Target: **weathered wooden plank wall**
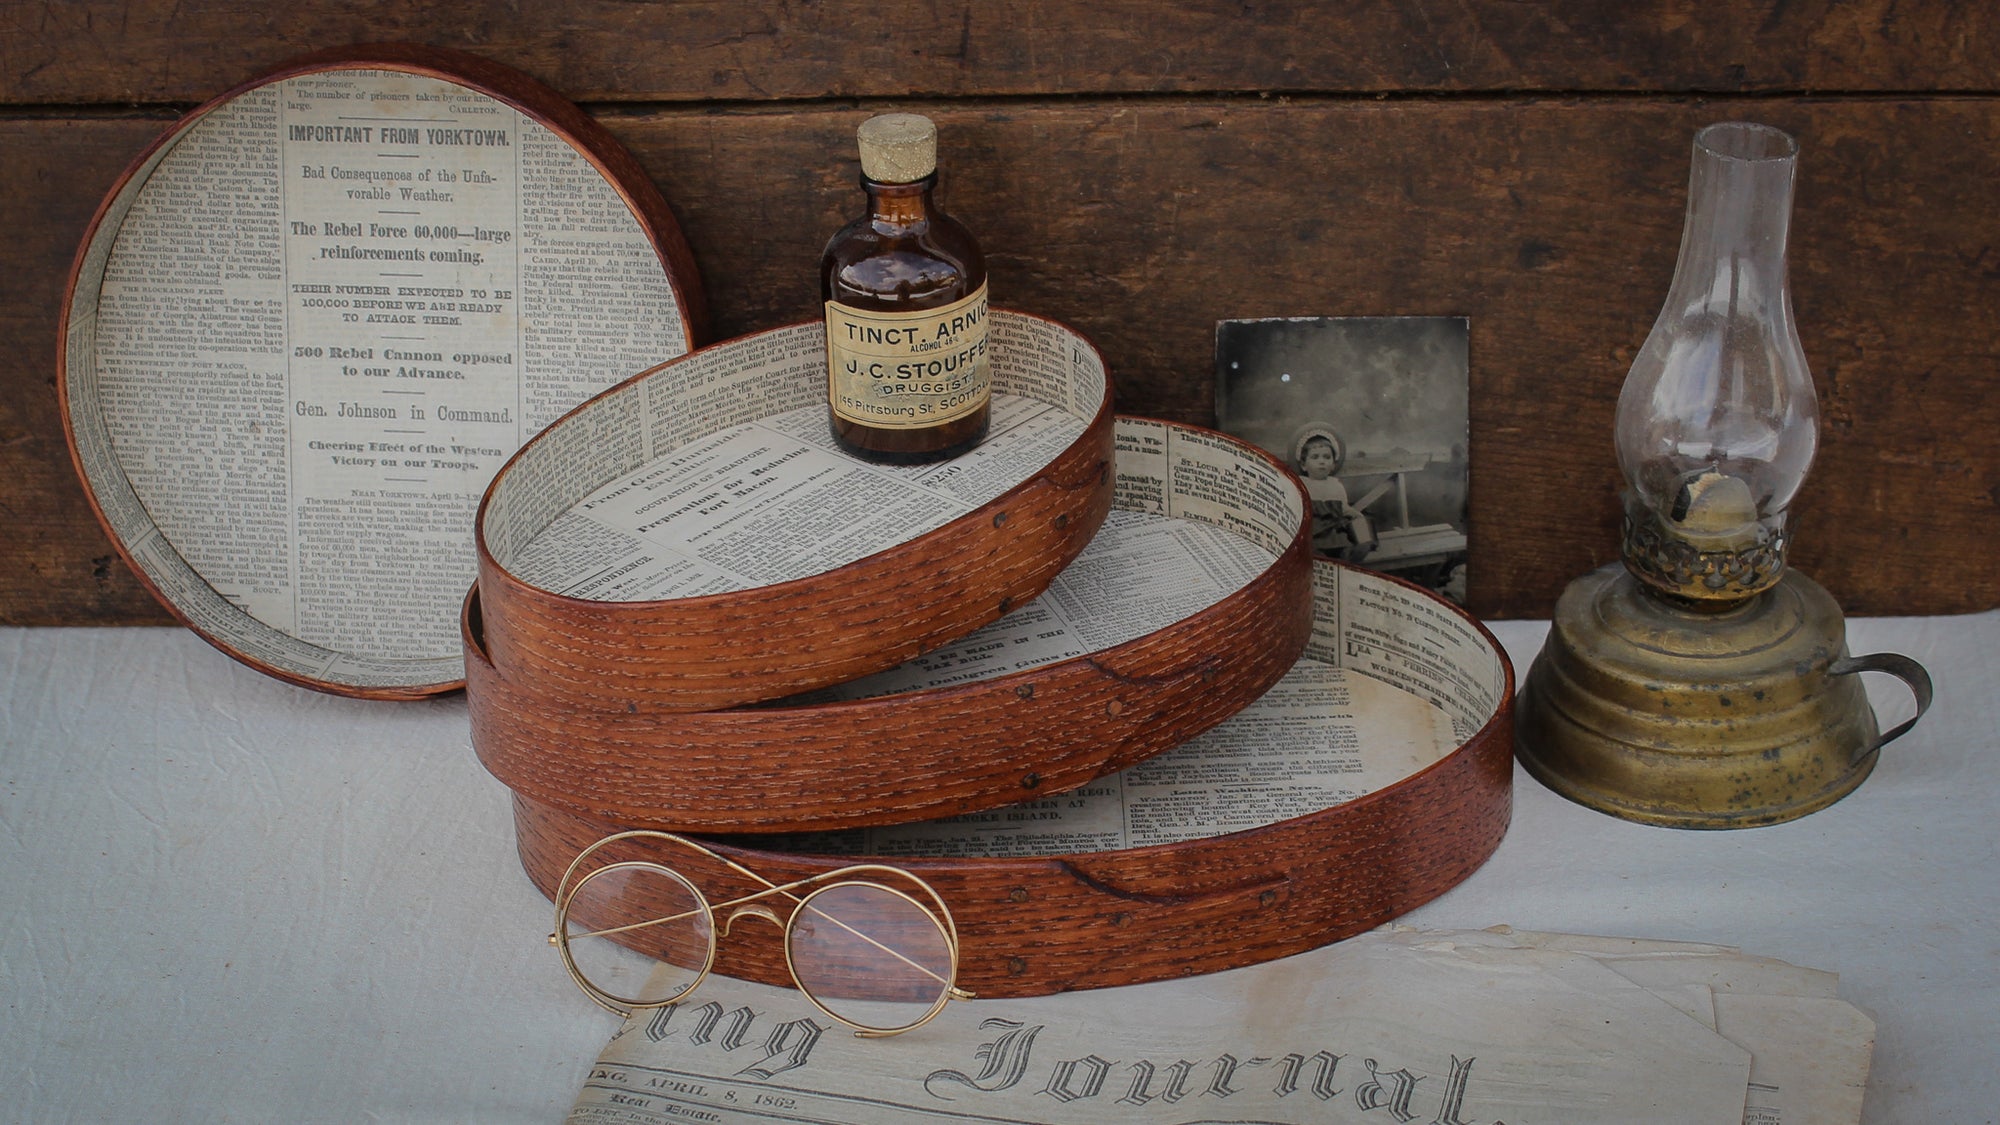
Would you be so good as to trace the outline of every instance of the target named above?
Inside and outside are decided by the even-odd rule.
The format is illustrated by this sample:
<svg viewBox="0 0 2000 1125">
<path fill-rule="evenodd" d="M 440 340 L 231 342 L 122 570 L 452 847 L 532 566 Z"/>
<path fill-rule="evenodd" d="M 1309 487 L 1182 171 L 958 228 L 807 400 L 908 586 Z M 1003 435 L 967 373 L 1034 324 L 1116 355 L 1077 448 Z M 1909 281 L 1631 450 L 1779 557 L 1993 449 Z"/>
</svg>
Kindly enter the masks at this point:
<svg viewBox="0 0 2000 1125">
<path fill-rule="evenodd" d="M 92 521 L 63 449 L 54 393 L 55 322 L 64 274 L 90 213 L 128 160 L 183 109 L 296 53 L 340 44 L 400 38 L 473 51 L 531 73 L 584 104 L 633 150 L 673 204 L 706 278 L 716 333 L 734 334 L 814 315 L 812 267 L 823 240 L 853 204 L 852 125 L 892 106 L 932 113 L 944 129 L 945 200 L 992 248 L 995 299 L 1070 322 L 1096 338 L 1118 373 L 1121 410 L 1210 422 L 1213 324 L 1226 316 L 1452 314 L 1472 318 L 1472 602 L 1486 616 L 1545 615 L 1566 579 L 1615 555 L 1617 478 L 1608 434 L 1619 383 L 1663 298 L 1679 238 L 1690 134 L 1709 120 L 1755 118 L 1795 132 L 1804 150 L 1792 252 L 1796 306 L 1822 398 L 1822 454 L 1797 506 L 1797 561 L 1859 613 L 1959 612 L 2000 606 L 1999 384 L 2000 183 L 2000 14 L 1979 3 L 1591 2 L 1338 5 L 944 0 L 852 6 L 799 3 L 420 3 L 373 11 L 313 0 L 271 7 L 142 3 L 0 3 L 0 362 L 0 624 L 165 622 Z"/>
</svg>

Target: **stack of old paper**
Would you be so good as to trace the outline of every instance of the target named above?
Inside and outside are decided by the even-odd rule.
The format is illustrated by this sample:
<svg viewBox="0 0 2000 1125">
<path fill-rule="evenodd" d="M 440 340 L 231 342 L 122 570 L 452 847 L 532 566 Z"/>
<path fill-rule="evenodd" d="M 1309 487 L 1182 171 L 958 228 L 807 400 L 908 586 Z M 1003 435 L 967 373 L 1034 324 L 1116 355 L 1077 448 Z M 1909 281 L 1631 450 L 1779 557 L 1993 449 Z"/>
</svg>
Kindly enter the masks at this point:
<svg viewBox="0 0 2000 1125">
<path fill-rule="evenodd" d="M 1732 1125 L 1836 1125 L 1858 1121 L 1874 1037 L 1870 1018 L 1835 996 L 1836 976 L 1712 945 L 1495 930 L 1442 932 L 1390 927 L 1285 960 L 1181 981 L 1027 999 L 952 1003 L 933 1023 L 893 1039 L 858 1039 L 791 991 L 713 976 L 680 1005 L 639 1013 L 621 1028 L 593 1068 L 569 1120 L 573 1123 L 808 1122 L 871 1125 L 950 1121 L 1092 1125 L 1100 1123 L 1416 1123 L 1420 1125 L 1614 1125 L 1631 1122 Z"/>
</svg>

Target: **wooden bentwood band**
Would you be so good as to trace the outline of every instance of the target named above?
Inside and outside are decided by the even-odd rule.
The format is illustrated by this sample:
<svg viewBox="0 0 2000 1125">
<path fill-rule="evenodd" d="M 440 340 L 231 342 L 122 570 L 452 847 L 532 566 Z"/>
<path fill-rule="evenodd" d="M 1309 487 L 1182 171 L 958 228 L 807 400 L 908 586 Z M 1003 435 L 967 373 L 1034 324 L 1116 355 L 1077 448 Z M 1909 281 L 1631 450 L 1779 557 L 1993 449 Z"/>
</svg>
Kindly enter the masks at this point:
<svg viewBox="0 0 2000 1125">
<path fill-rule="evenodd" d="M 1211 839 L 1128 850 L 1031 859 L 889 859 L 931 881 L 953 912 L 963 945 L 959 984 L 986 998 L 1015 997 L 1171 979 L 1276 959 L 1355 935 L 1428 902 L 1465 879 L 1493 853 L 1511 817 L 1513 672 L 1507 666 L 1501 705 L 1475 735 L 1445 758 L 1387 788 L 1326 810 Z M 578 817 L 518 795 L 514 804 L 518 851 L 529 877 L 547 895 L 580 850 L 627 825 Z M 717 971 L 770 984 L 789 984 L 780 945 L 764 927 L 744 927 L 720 941 Z M 782 882 L 855 862 L 852 857 L 815 857 L 763 851 L 741 837 L 716 848 L 762 875 Z M 668 860 L 715 898 L 750 890 L 719 864 L 689 861 L 678 848 Z M 606 849 L 606 860 L 649 858 L 642 841 Z"/>
<path fill-rule="evenodd" d="M 118 228 L 105 225 L 139 175 L 160 157 L 161 151 L 217 109 L 250 92 L 287 79 L 328 71 L 381 70 L 419 75 L 463 86 L 515 108 L 563 139 L 592 164 L 632 212 L 661 261 L 690 347 L 707 340 L 708 314 L 705 295 L 690 247 L 663 196 L 638 162 L 600 123 L 549 87 L 526 74 L 470 53 L 418 44 L 390 42 L 330 48 L 293 58 L 208 100 L 171 125 L 134 158 L 102 200 L 87 227 L 70 270 L 60 308 L 56 358 L 58 404 L 73 465 L 94 515 L 131 572 L 160 605 L 206 642 L 235 659 L 266 674 L 303 687 L 344 696 L 390 700 L 427 698 L 464 687 L 463 678 L 385 686 L 365 686 L 325 679 L 282 667 L 206 627 L 162 589 L 109 518 L 80 452 L 68 377 L 71 320 L 80 285 L 101 287 L 102 277 L 86 278 L 83 272 L 99 237 L 116 237 Z"/>
<path fill-rule="evenodd" d="M 487 769 L 515 792 L 555 809 L 624 825 L 700 831 L 812 831 L 910 822 L 978 810 L 1073 789 L 1168 749 L 1220 723 L 1268 691 L 1295 664 L 1311 636 L 1313 598 L 1307 510 L 1303 501 L 1286 550 L 1244 587 L 1181 622 L 1098 652 L 971 683 L 842 703 L 690 713 L 600 704 L 506 676 L 488 658 L 484 634 L 493 627 L 474 590 L 463 620 L 474 747 Z M 1285 487 L 1297 487 L 1274 459 L 1243 444 Z"/>
<path fill-rule="evenodd" d="M 1083 435 L 1028 480 L 941 528 L 829 572 L 738 591 L 658 601 L 608 602 L 569 597 L 522 582 L 495 559 L 483 533 L 477 542 L 486 659 L 518 688 L 531 683 L 550 701 L 567 701 L 581 710 L 615 708 L 633 715 L 717 710 L 817 689 L 891 668 L 975 630 L 1040 595 L 1096 533 L 1111 505 L 1114 422 L 1108 373 L 1104 394 Z M 668 362 L 627 382 L 667 376 L 690 356 Z"/>
</svg>

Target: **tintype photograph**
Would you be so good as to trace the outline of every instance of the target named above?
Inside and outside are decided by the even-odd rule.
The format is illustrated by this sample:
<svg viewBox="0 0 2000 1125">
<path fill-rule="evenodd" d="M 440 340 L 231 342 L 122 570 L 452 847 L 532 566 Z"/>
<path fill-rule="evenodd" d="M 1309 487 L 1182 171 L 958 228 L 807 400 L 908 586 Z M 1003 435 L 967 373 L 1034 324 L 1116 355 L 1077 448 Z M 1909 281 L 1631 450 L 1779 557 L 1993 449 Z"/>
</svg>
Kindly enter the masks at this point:
<svg viewBox="0 0 2000 1125">
<path fill-rule="evenodd" d="M 1221 321 L 1216 334 L 1216 406 L 1219 428 L 1256 444 L 1286 462 L 1303 480 L 1313 509 L 1312 540 L 1315 553 L 1409 580 L 1463 604 L 1467 577 L 1468 321 L 1457 317 L 1300 317 Z"/>
</svg>

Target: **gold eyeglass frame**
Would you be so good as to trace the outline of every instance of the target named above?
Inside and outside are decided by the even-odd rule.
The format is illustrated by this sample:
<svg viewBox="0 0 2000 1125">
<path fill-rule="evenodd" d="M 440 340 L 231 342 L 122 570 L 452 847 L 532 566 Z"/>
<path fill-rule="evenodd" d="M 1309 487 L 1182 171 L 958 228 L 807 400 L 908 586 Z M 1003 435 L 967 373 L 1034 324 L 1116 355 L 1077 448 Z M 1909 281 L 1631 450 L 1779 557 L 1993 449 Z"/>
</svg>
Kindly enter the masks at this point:
<svg viewBox="0 0 2000 1125">
<path fill-rule="evenodd" d="M 746 917 L 757 918 L 781 927 L 787 972 L 802 996 L 821 1012 L 863 1037 L 886 1037 L 913 1030 L 934 1018 L 953 999 L 970 1000 L 975 995 L 955 986 L 961 951 L 955 922 L 941 895 L 926 881 L 906 869 L 880 864 L 850 865 L 780 885 L 686 837 L 657 830 L 633 830 L 610 835 L 588 846 L 569 864 L 555 892 L 556 922 L 548 941 L 557 948 L 574 983 L 598 1005 L 620 1016 L 673 1004 L 693 993 L 713 968 L 719 936 L 727 936 L 736 920 Z M 949 976 L 943 977 L 822 911 L 813 913 L 943 984 L 938 997 L 921 1017 L 903 1026 L 883 1028 L 859 1023 L 829 1008 L 802 982 L 793 959 L 794 924 L 817 896 L 847 886 L 867 887 L 905 900 L 931 922 L 945 942 L 950 960 Z M 604 937 L 691 917 L 698 913 L 707 916 L 707 947 L 703 964 L 688 985 L 667 999 L 654 1001 L 618 996 L 595 984 L 577 965 L 569 944 L 575 938 Z M 613 872 L 647 870 L 681 884 L 701 909 L 577 934 L 567 933 L 569 907 L 576 894 L 591 880 Z M 593 869 L 578 879 L 577 872 L 590 858 L 609 845 L 632 839 L 659 840 L 689 848 L 764 886 L 762 891 L 712 904 L 691 879 L 672 867 L 650 860 L 615 861 Z M 931 906 L 906 891 L 874 880 L 850 876 L 889 874 L 920 888 Z M 792 900 L 793 907 L 784 917 L 760 900 L 776 895 Z M 792 892 L 809 887 L 813 889 L 802 896 Z M 718 925 L 717 910 L 728 912 Z"/>
</svg>

